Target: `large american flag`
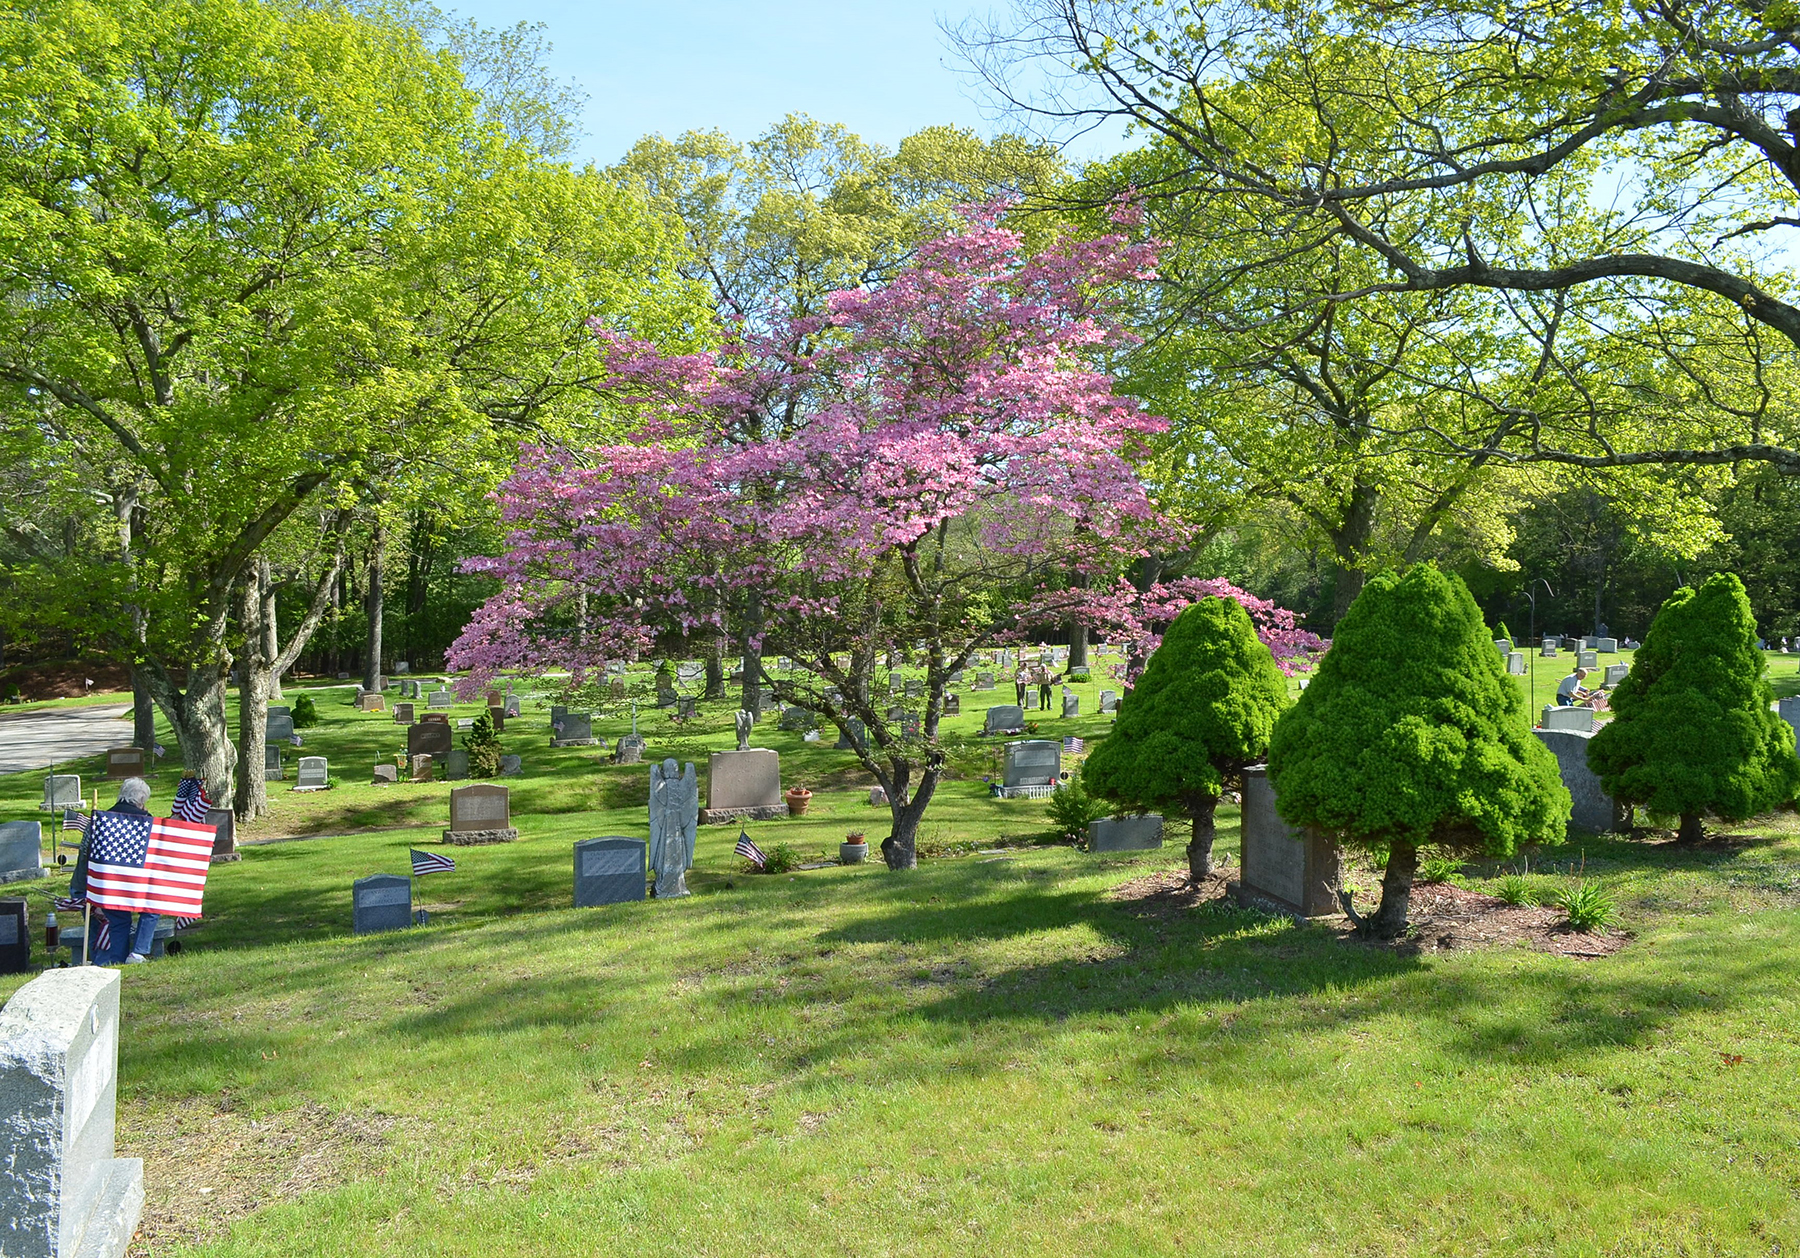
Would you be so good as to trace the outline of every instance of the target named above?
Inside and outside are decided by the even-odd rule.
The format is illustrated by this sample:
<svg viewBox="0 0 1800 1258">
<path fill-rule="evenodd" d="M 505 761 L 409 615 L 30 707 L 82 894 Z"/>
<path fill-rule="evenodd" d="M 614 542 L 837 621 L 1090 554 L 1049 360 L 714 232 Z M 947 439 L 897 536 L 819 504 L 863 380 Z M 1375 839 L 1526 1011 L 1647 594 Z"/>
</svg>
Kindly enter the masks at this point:
<svg viewBox="0 0 1800 1258">
<path fill-rule="evenodd" d="M 215 827 L 176 819 L 152 818 L 104 810 L 94 814 L 89 832 L 87 898 L 97 908 L 173 914 L 191 918 L 199 916 L 215 835 Z"/>
</svg>

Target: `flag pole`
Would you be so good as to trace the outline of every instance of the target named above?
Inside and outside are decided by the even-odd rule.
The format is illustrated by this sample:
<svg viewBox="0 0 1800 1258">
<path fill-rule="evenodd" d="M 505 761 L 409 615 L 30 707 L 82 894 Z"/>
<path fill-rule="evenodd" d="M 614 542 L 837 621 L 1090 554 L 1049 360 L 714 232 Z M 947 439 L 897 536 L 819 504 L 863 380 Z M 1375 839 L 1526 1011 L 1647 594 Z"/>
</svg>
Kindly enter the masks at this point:
<svg viewBox="0 0 1800 1258">
<path fill-rule="evenodd" d="M 84 924 L 83 947 L 84 965 L 93 965 L 91 924 L 92 908 L 91 901 L 84 900 Z"/>
</svg>

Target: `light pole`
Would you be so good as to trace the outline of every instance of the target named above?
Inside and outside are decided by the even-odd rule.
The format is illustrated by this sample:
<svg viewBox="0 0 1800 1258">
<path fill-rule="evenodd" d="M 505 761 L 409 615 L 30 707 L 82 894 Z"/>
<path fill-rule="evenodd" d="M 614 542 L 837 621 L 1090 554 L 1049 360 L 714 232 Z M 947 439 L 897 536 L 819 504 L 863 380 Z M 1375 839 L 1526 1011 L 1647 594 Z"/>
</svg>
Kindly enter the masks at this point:
<svg viewBox="0 0 1800 1258">
<path fill-rule="evenodd" d="M 1548 595 L 1554 599 L 1554 592 L 1545 579 L 1539 578 L 1527 584 L 1526 594 L 1531 607 L 1529 632 L 1532 648 L 1528 655 L 1528 707 L 1535 707 L 1536 702 L 1535 679 L 1535 662 L 1538 652 L 1535 630 L 1535 596 L 1533 588 L 1536 584 L 1543 584 Z"/>
</svg>

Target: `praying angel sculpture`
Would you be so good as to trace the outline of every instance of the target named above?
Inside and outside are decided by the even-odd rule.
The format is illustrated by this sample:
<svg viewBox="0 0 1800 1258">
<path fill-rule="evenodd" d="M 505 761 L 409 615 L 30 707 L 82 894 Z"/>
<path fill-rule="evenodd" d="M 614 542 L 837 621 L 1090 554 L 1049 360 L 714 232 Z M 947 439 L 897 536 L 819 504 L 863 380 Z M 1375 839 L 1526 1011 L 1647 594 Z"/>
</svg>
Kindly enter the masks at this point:
<svg viewBox="0 0 1800 1258">
<path fill-rule="evenodd" d="M 698 787 L 695 766 L 688 762 L 684 772 L 672 757 L 652 766 L 649 806 L 650 838 L 650 862 L 655 874 L 653 893 L 656 898 L 682 897 L 691 894 L 685 884 L 685 871 L 692 865 L 698 817 Z"/>
<path fill-rule="evenodd" d="M 755 723 L 755 716 L 747 710 L 739 710 L 735 717 L 735 723 L 738 751 L 744 751 L 749 749 L 749 737 Z"/>
</svg>

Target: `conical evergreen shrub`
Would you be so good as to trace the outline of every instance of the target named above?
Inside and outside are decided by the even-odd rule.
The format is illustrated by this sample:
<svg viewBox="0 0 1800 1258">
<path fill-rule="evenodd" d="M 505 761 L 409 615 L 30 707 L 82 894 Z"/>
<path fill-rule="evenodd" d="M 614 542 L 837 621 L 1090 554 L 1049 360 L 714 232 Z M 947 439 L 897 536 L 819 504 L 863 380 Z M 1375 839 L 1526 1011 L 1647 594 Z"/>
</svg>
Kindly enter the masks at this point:
<svg viewBox="0 0 1800 1258">
<path fill-rule="evenodd" d="M 1791 802 L 1800 786 L 1800 766 L 1793 728 L 1770 708 L 1772 694 L 1756 644 L 1756 627 L 1744 586 L 1736 575 L 1721 572 L 1697 588 L 1680 589 L 1663 604 L 1610 704 L 1615 717 L 1597 732 L 1589 748 L 1589 762 L 1614 800 L 1681 817 L 1680 838 L 1688 843 L 1701 839 L 1703 815 L 1739 822 Z"/>
<path fill-rule="evenodd" d="M 1281 815 L 1293 824 L 1318 827 L 1348 846 L 1387 856 L 1381 904 L 1366 928 L 1386 938 L 1404 931 L 1419 847 L 1430 844 L 1505 856 L 1523 842 L 1561 839 L 1572 807 L 1553 754 L 1533 735 L 1524 697 L 1506 671 L 1483 618 L 1462 580 L 1420 564 L 1401 575 L 1386 572 L 1370 580 L 1340 623 L 1314 679 L 1273 732 L 1269 770 Z"/>
<path fill-rule="evenodd" d="M 1266 756 L 1272 727 L 1287 701 L 1287 683 L 1243 606 L 1231 599 L 1210 596 L 1184 609 L 1171 625 L 1135 687 L 1121 702 L 1113 729 L 1089 756 L 1081 776 L 1090 793 L 1121 808 L 1144 812 L 1179 802 L 1192 817 L 1192 836 L 1187 851 L 1192 876 L 1210 875 L 1216 806 L 1228 780 Z"/>
</svg>

